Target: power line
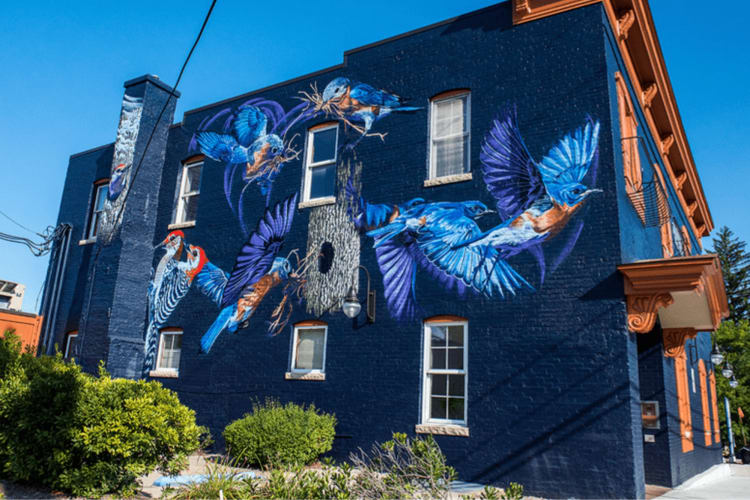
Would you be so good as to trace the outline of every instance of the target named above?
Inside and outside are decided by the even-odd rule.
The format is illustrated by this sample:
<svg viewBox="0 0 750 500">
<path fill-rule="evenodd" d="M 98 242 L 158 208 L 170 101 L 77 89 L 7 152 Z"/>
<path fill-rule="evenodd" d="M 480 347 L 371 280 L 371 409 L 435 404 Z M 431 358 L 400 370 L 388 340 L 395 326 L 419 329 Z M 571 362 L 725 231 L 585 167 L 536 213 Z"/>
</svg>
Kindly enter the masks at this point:
<svg viewBox="0 0 750 500">
<path fill-rule="evenodd" d="M 42 236 L 41 234 L 29 228 L 18 222 L 1 210 L 0 211 L 0 215 L 2 215 L 16 225 L 38 236 Z"/>
<path fill-rule="evenodd" d="M 138 164 L 129 183 L 129 187 L 125 193 L 124 198 L 117 215 L 115 219 L 115 228 L 125 206 L 125 203 L 151 143 L 152 139 L 164 113 L 176 91 L 188 63 L 204 31 L 217 0 L 213 0 L 198 34 L 182 66 L 175 84 L 159 114 L 155 122 Z M 85 307 L 85 311 L 89 310 L 94 290 L 96 275 L 98 258 L 101 252 L 102 246 L 96 245 L 97 249 L 94 255 L 90 269 L 94 269 L 89 279 L 90 283 Z M 80 336 L 79 340 L 81 346 L 84 346 L 87 323 L 88 318 L 84 317 L 81 325 L 79 325 Z"/>
<path fill-rule="evenodd" d="M 187 65 L 197 45 L 201 38 L 215 5 L 217 0 L 213 0 L 197 36 L 181 68 L 176 81 L 156 120 L 145 146 L 142 154 L 136 167 L 133 172 L 132 179 L 129 180 L 129 185 L 119 209 L 117 215 L 114 219 L 116 228 L 122 214 L 129 194 L 142 165 L 149 147 L 155 134 L 157 128 L 165 111 L 170 103 L 175 94 Z"/>
</svg>

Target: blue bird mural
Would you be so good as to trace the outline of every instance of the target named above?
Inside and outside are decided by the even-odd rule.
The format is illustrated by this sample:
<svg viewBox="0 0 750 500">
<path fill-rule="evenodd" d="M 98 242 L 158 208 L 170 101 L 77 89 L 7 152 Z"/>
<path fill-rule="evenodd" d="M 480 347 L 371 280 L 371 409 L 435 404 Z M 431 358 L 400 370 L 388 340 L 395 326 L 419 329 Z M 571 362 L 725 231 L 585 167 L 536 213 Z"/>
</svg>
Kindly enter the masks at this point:
<svg viewBox="0 0 750 500">
<path fill-rule="evenodd" d="M 504 260 L 494 248 L 460 245 L 465 241 L 475 238 L 482 233 L 474 219 L 494 212 L 478 201 L 424 203 L 419 199 L 412 199 L 406 204 L 389 209 L 360 200 L 357 206 L 364 207 L 364 211 L 356 216 L 366 215 L 369 207 L 372 220 L 378 223 L 379 227 L 367 231 L 367 235 L 373 237 L 377 261 L 383 278 L 386 301 L 390 314 L 398 320 L 414 319 L 420 309 L 416 301 L 415 283 L 417 267 L 424 269 L 447 290 L 455 289 L 460 295 L 469 290 L 487 297 L 505 297 L 507 293 L 513 295 L 520 289 L 534 290 L 532 286 Z M 380 214 L 386 214 L 386 220 Z"/>
<path fill-rule="evenodd" d="M 380 90 L 365 83 L 356 82 L 344 77 L 337 77 L 326 86 L 321 95 L 314 89 L 312 94 L 302 93 L 305 99 L 313 103 L 315 112 L 324 112 L 339 119 L 356 131 L 361 134 L 355 141 L 346 145 L 347 149 L 352 149 L 365 137 L 371 135 L 380 137 L 382 141 L 387 133 L 369 133 L 376 121 L 394 112 L 403 112 L 418 111 L 420 107 L 405 106 L 400 97 L 384 90 Z"/>
<path fill-rule="evenodd" d="M 345 187 L 346 198 L 349 203 L 347 209 L 348 214 L 358 231 L 362 233 L 381 227 L 391 222 L 401 214 L 412 208 L 425 202 L 423 198 L 418 197 L 408 200 L 406 203 L 395 205 L 370 203 L 363 199 L 354 186 L 350 176 Z"/>
<path fill-rule="evenodd" d="M 206 156 L 226 164 L 226 168 L 230 169 L 235 165 L 245 165 L 242 178 L 246 184 L 257 183 L 262 195 L 266 196 L 266 205 L 269 204 L 272 186 L 283 164 L 297 158 L 299 152 L 285 145 L 281 137 L 272 133 L 267 133 L 268 119 L 261 109 L 252 105 L 245 105 L 238 110 L 231 126 L 231 133 L 225 134 L 208 131 L 198 132 L 196 138 L 199 148 Z"/>
<path fill-rule="evenodd" d="M 206 259 L 203 249 L 198 248 L 205 263 L 196 277 L 196 285 L 199 290 L 213 301 L 220 309 L 219 315 L 203 336 L 201 340 L 201 350 L 204 354 L 209 352 L 219 335 L 226 330 L 234 333 L 248 321 L 266 295 L 275 287 L 286 280 L 298 278 L 288 257 L 276 257 L 282 247 L 285 237 L 290 230 L 296 204 L 296 194 L 268 209 L 258 223 L 257 227 L 240 250 L 231 273 L 226 273 Z"/>
<path fill-rule="evenodd" d="M 598 151 L 599 122 L 590 121 L 573 132 L 566 135 L 538 162 L 533 159 L 518 129 L 514 112 L 508 111 L 502 120 L 494 120 L 493 127 L 484 139 L 480 155 L 484 180 L 489 191 L 495 199 L 498 212 L 503 222 L 491 229 L 468 238 L 452 247 L 456 249 L 464 247 L 479 249 L 492 246 L 504 259 L 525 250 L 533 254 L 540 264 L 540 282 L 544 280 L 546 265 L 541 245 L 559 233 L 592 194 L 601 192 L 600 188 L 590 188 L 583 182 Z"/>
<path fill-rule="evenodd" d="M 183 231 L 172 231 L 157 248 L 163 246 L 166 252 L 157 265 L 153 278 L 148 289 L 148 323 L 144 345 L 144 374 L 155 368 L 156 356 L 158 348 L 159 329 L 163 327 L 181 300 L 187 294 L 196 275 L 200 273 L 205 262 L 195 247 L 189 246 L 187 254 L 187 261 L 180 261 L 185 244 Z"/>
</svg>

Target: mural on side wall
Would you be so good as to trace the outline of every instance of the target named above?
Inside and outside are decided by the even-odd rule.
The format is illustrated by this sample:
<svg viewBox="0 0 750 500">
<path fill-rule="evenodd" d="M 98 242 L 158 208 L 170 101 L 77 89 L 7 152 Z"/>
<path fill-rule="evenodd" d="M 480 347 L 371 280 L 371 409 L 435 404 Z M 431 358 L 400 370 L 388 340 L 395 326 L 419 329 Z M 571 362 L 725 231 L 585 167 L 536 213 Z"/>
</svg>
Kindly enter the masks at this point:
<svg viewBox="0 0 750 500">
<path fill-rule="evenodd" d="M 379 133 L 371 132 L 372 125 L 377 121 L 393 112 L 408 112 L 420 110 L 420 107 L 405 106 L 401 97 L 384 90 L 380 90 L 365 83 L 356 82 L 344 77 L 338 77 L 328 83 L 322 94 L 318 92 L 317 86 L 313 85 L 311 92 L 300 92 L 302 100 L 309 104 L 309 109 L 316 115 L 322 112 L 340 121 L 360 134 L 355 140 L 345 145 L 345 149 L 352 150 L 364 137 L 375 136 L 383 140 L 388 133 Z"/>
<path fill-rule="evenodd" d="M 111 172 L 107 196 L 105 200 L 97 234 L 97 240 L 105 245 L 111 243 L 122 220 L 124 205 L 130 185 L 135 147 L 139 131 L 141 114 L 143 109 L 143 99 L 138 97 L 132 97 L 126 94 L 123 99 L 120 118 L 115 145 Z"/>
<path fill-rule="evenodd" d="M 225 330 L 236 334 L 238 328 L 247 328 L 249 320 L 269 292 L 278 285 L 285 283 L 281 301 L 272 314 L 273 320 L 269 327 L 269 333 L 274 336 L 285 326 L 291 313 L 291 297 L 300 297 L 304 286 L 304 265 L 293 265 L 291 259 L 298 253 L 295 249 L 286 257 L 277 256 L 291 227 L 297 199 L 296 193 L 271 209 L 267 209 L 254 232 L 240 250 L 231 273 L 227 273 L 210 263 L 201 248 L 201 257 L 206 263 L 195 279 L 198 290 L 211 299 L 220 310 L 219 315 L 201 339 L 201 352 L 208 353 L 218 337 Z"/>
<path fill-rule="evenodd" d="M 157 248 L 163 247 L 165 252 L 153 273 L 153 277 L 148 289 L 148 322 L 144 346 L 144 375 L 155 368 L 156 356 L 158 349 L 159 330 L 164 327 L 180 301 L 188 292 L 195 276 L 200 272 L 202 263 L 198 249 L 190 245 L 188 249 L 186 262 L 181 260 L 185 245 L 185 237 L 183 232 L 178 230 L 170 233 Z"/>
<path fill-rule="evenodd" d="M 296 137 L 286 138 L 289 129 L 296 123 L 311 115 L 304 102 L 287 112 L 277 102 L 260 98 L 253 98 L 242 103 L 236 108 L 226 108 L 203 120 L 191 139 L 188 151 L 200 151 L 208 157 L 225 164 L 224 177 L 224 192 L 228 205 L 239 222 L 243 234 L 248 237 L 251 227 L 245 223 L 244 200 L 249 187 L 254 184 L 265 199 L 266 208 L 270 205 L 274 181 L 285 164 L 297 159 L 301 152 L 294 147 Z M 238 172 L 241 180 L 238 194 L 236 187 Z M 219 131 L 208 130 L 218 126 Z"/>
<path fill-rule="evenodd" d="M 491 210 L 479 200 L 455 202 L 427 202 L 419 197 L 400 204 L 379 204 L 366 201 L 350 181 L 345 188 L 351 203 L 349 214 L 358 230 L 373 238 L 377 261 L 382 275 L 387 306 L 392 316 L 399 320 L 408 320 L 422 315 L 416 296 L 415 284 L 417 268 L 423 269 L 446 290 L 454 290 L 462 297 L 467 291 L 490 298 L 503 298 L 523 290 L 534 291 L 534 287 L 506 261 L 522 251 L 529 251 L 539 262 L 541 283 L 544 279 L 546 263 L 541 245 L 562 232 L 574 215 L 591 195 L 602 191 L 583 182 L 597 158 L 599 123 L 591 121 L 563 137 L 539 163 L 533 160 L 516 124 L 515 112 L 507 112 L 502 119 L 495 120 L 492 128 L 483 141 L 480 158 L 485 185 L 495 199 L 497 211 Z M 583 227 L 580 222 L 555 260 L 554 268 L 571 252 Z M 482 231 L 476 221 L 496 212 L 500 222 L 487 231 Z M 595 183 L 595 171 L 590 181 Z"/>
<path fill-rule="evenodd" d="M 360 233 L 350 219 L 348 214 L 349 208 L 345 190 L 341 189 L 336 193 L 337 203 L 311 208 L 307 231 L 307 244 L 308 254 L 317 256 L 317 265 L 310 266 L 306 275 L 307 282 L 304 297 L 307 312 L 317 317 L 329 312 L 337 311 L 341 304 L 341 298 L 345 296 L 352 285 L 358 290 L 358 267 L 360 263 Z M 338 186 L 346 186 L 350 181 L 358 184 L 363 163 L 348 161 L 337 164 L 336 181 Z"/>
<path fill-rule="evenodd" d="M 196 245 L 187 245 L 187 260 L 180 260 L 186 245 L 183 231 L 174 231 L 158 246 L 165 248 L 165 253 L 157 265 L 149 289 L 149 320 L 145 342 L 144 375 L 155 368 L 159 332 L 193 284 L 219 308 L 219 314 L 200 340 L 201 352 L 208 353 L 218 337 L 225 330 L 234 333 L 240 328 L 246 328 L 250 319 L 269 292 L 278 286 L 283 285 L 281 301 L 272 313 L 268 328 L 270 334 L 275 335 L 283 329 L 291 316 L 294 299 L 301 300 L 306 282 L 305 277 L 314 259 L 306 257 L 300 260 L 297 249 L 293 250 L 285 257 L 278 256 L 291 226 L 297 201 L 297 193 L 266 210 L 255 230 L 240 250 L 231 273 L 227 273 L 209 261 L 204 249 Z"/>
<path fill-rule="evenodd" d="M 241 250 L 230 274 L 211 263 L 202 248 L 190 245 L 186 262 L 181 264 L 178 252 L 164 242 L 168 251 L 162 261 L 184 274 L 179 289 L 168 296 L 183 297 L 192 282 L 219 307 L 219 314 L 201 340 L 201 351 L 208 354 L 221 332 L 244 328 L 268 292 L 283 283 L 282 300 L 272 315 L 269 330 L 273 335 L 283 328 L 291 314 L 291 300 L 306 298 L 308 312 L 327 313 L 336 297 L 324 289 L 335 281 L 343 291 L 355 278 L 348 276 L 358 252 L 359 235 L 371 236 L 389 312 L 396 320 L 408 320 L 423 316 L 415 287 L 417 272 L 425 272 L 445 290 L 463 297 L 469 294 L 502 300 L 523 291 L 534 292 L 536 287 L 516 270 L 510 259 L 524 251 L 532 255 L 539 264 L 539 284 L 571 253 L 582 231 L 583 221 L 573 217 L 597 190 L 599 122 L 591 119 L 565 135 L 537 162 L 521 137 L 514 108 L 494 120 L 482 143 L 480 157 L 483 180 L 496 205 L 491 208 L 479 200 L 433 202 L 417 197 L 398 203 L 374 203 L 361 194 L 360 172 L 339 164 L 337 173 L 339 190 L 336 205 L 312 212 L 308 232 L 308 254 L 301 260 L 295 249 L 285 258 L 277 256 L 290 229 L 297 200 L 296 194 L 270 208 L 271 190 L 282 166 L 301 155 L 285 137 L 291 127 L 322 115 L 334 117 L 359 135 L 345 146 L 350 150 L 367 136 L 385 137 L 385 133 L 371 131 L 376 121 L 394 112 L 422 109 L 404 105 L 398 96 L 346 78 L 335 78 L 319 94 L 314 84 L 311 93 L 302 92 L 302 103 L 287 112 L 277 103 L 259 98 L 248 100 L 235 109 L 229 107 L 203 120 L 189 146 L 225 164 L 224 193 L 248 240 Z M 251 235 L 244 221 L 243 197 L 252 183 L 265 198 L 266 212 Z M 153 315 L 155 325 L 164 324 L 173 301 L 164 301 L 163 311 Z M 542 246 L 560 234 L 561 244 L 548 251 L 554 257 L 548 262 Z M 152 289 L 161 290 L 164 272 L 156 271 Z M 344 256 L 347 266 L 331 274 L 331 270 Z M 351 224 L 351 237 L 337 238 L 346 232 L 346 224 Z M 235 181 L 239 171 L 242 182 L 238 188 Z M 298 260 L 294 267 L 290 260 L 293 256 Z"/>
<path fill-rule="evenodd" d="M 592 186 L 596 181 L 596 167 L 590 176 L 591 188 L 584 181 L 592 166 L 598 163 L 598 140 L 600 125 L 592 120 L 565 136 L 538 162 L 534 160 L 524 142 L 516 122 L 515 111 L 507 111 L 502 119 L 494 120 L 493 127 L 485 137 L 480 154 L 483 176 L 487 189 L 495 199 L 497 210 L 502 222 L 490 230 L 463 243 L 471 247 L 494 247 L 505 259 L 526 250 L 535 256 L 540 266 L 540 281 L 544 282 L 546 262 L 541 245 L 562 232 L 576 212 L 581 209 L 591 195 L 603 191 Z M 553 271 L 570 252 L 577 241 L 583 222 L 579 221 L 575 231 L 553 264 Z"/>
</svg>

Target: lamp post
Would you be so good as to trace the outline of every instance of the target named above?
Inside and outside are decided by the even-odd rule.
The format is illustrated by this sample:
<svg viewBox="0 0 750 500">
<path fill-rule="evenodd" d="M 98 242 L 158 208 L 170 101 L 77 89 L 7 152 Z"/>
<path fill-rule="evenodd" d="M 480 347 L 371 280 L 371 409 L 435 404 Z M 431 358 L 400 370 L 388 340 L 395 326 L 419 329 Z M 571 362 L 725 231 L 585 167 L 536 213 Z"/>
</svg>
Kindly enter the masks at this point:
<svg viewBox="0 0 750 500">
<path fill-rule="evenodd" d="M 356 318 L 359 314 L 362 308 L 361 304 L 358 298 L 354 285 L 354 279 L 357 275 L 360 268 L 365 271 L 367 279 L 366 312 L 367 322 L 371 324 L 375 322 L 375 312 L 376 296 L 375 291 L 371 291 L 370 286 L 370 277 L 369 272 L 363 265 L 359 265 L 354 270 L 351 284 L 342 305 L 342 310 L 346 316 L 352 319 Z"/>
</svg>

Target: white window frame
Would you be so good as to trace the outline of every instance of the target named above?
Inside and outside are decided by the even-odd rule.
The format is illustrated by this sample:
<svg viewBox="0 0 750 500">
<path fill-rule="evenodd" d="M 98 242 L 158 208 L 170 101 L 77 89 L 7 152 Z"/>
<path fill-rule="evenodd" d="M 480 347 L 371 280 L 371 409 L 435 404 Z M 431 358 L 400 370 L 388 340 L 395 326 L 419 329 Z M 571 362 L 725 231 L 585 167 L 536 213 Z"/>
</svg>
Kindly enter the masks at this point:
<svg viewBox="0 0 750 500">
<path fill-rule="evenodd" d="M 464 427 L 468 427 L 468 380 L 469 376 L 468 369 L 468 321 L 426 321 L 423 325 L 423 353 L 422 376 L 422 424 L 453 425 Z M 431 418 L 431 396 L 432 374 L 459 375 L 464 375 L 464 416 L 463 420 Z M 463 370 L 451 369 L 430 369 L 431 353 L 431 330 L 433 326 L 445 327 L 460 326 L 464 327 L 463 344 Z"/>
<path fill-rule="evenodd" d="M 64 359 L 70 359 L 71 352 L 71 347 L 72 339 L 76 339 L 78 337 L 78 333 L 79 332 L 76 331 L 68 333 L 66 340 L 65 350 L 64 353 Z"/>
<path fill-rule="evenodd" d="M 325 372 L 327 348 L 327 340 L 328 326 L 324 324 L 320 325 L 312 325 L 294 326 L 293 342 L 292 347 L 292 356 L 290 362 L 290 372 L 297 374 L 306 374 L 315 373 L 324 374 Z M 321 369 L 304 369 L 296 368 L 297 349 L 299 337 L 299 332 L 302 330 L 315 330 L 323 328 L 324 330 L 324 335 L 323 350 L 322 365 Z"/>
<path fill-rule="evenodd" d="M 162 367 L 161 362 L 163 357 L 165 336 L 168 335 L 183 335 L 183 330 L 179 329 L 170 328 L 168 329 L 164 329 L 160 331 L 159 347 L 158 348 L 154 372 L 161 374 L 167 373 L 177 375 L 179 372 L 179 364 L 177 368 L 167 367 Z M 180 346 L 180 362 L 182 359 L 181 352 L 182 348 Z"/>
<path fill-rule="evenodd" d="M 449 177 L 456 175 L 465 175 L 471 173 L 471 90 L 459 91 L 443 96 L 438 96 L 430 100 L 429 133 L 428 141 L 429 153 L 429 166 L 428 179 L 431 180 Z M 456 137 L 467 137 L 465 154 L 465 168 L 464 172 L 442 176 L 437 176 L 436 166 L 435 140 L 434 133 L 436 125 L 435 120 L 437 115 L 436 110 L 437 104 L 456 99 L 465 99 L 466 105 L 466 119 L 464 125 L 465 131 L 460 134 L 455 134 L 451 136 L 440 137 L 439 140 L 443 140 Z"/>
<path fill-rule="evenodd" d="M 327 125 L 323 125 L 310 128 L 307 135 L 305 161 L 303 195 L 303 202 L 307 202 L 317 200 L 326 200 L 330 199 L 335 202 L 335 194 L 331 196 L 312 198 L 310 197 L 311 189 L 312 169 L 319 167 L 327 166 L 332 164 L 335 165 L 338 159 L 338 154 L 339 126 L 338 122 Z M 336 128 L 336 137 L 333 160 L 328 160 L 312 163 L 314 151 L 314 134 Z"/>
<path fill-rule="evenodd" d="M 94 240 L 98 232 L 99 215 L 105 210 L 96 210 L 99 200 L 100 195 L 104 190 L 108 190 L 109 184 L 109 180 L 101 180 L 94 184 L 94 193 L 91 207 L 90 208 L 90 213 L 89 222 L 86 234 L 86 240 Z"/>
<path fill-rule="evenodd" d="M 185 203 L 185 198 L 192 197 L 200 195 L 200 184 L 202 184 L 202 172 L 204 164 L 203 158 L 200 160 L 192 161 L 184 164 L 181 172 L 179 192 L 174 217 L 173 224 L 179 225 L 184 224 L 194 223 L 195 220 L 186 220 Z M 201 181 L 198 186 L 198 189 L 190 192 L 185 192 L 188 175 L 187 176 L 188 169 L 197 167 L 200 168 L 200 175 Z"/>
</svg>

